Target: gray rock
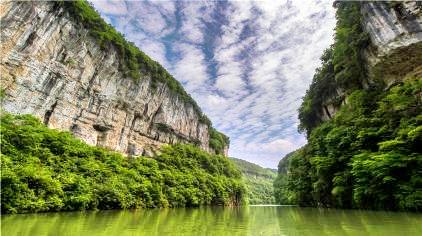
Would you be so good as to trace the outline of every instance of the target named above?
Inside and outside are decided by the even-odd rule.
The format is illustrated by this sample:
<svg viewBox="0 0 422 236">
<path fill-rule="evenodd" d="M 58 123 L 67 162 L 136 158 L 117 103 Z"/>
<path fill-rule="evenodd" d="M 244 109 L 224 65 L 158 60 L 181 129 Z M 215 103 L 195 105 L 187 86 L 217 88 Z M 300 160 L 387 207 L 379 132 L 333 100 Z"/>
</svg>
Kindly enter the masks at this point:
<svg viewBox="0 0 422 236">
<path fill-rule="evenodd" d="M 368 67 L 371 79 L 385 82 L 387 87 L 396 82 L 405 78 L 410 74 L 422 77 L 422 4 L 415 1 L 406 1 L 402 2 L 389 3 L 383 2 L 365 2 L 361 10 L 363 17 L 364 30 L 370 35 L 371 44 L 365 52 L 368 63 Z"/>
<path fill-rule="evenodd" d="M 208 145 L 209 141 L 208 126 L 200 121 L 200 116 L 191 105 L 185 102 L 165 85 L 160 83 L 154 90 L 151 86 L 151 78 L 143 74 L 138 82 L 124 76 L 119 70 L 119 58 L 117 52 L 113 47 L 104 51 L 80 24 L 76 24 L 62 9 L 53 9 L 53 3 L 41 1 L 30 2 L 2 1 L 0 5 L 1 31 L 1 61 L 0 68 L 2 83 L 6 95 L 2 105 L 6 111 L 17 114 L 32 114 L 40 118 L 48 127 L 72 132 L 77 137 L 89 144 L 101 146 L 130 155 L 151 154 L 163 144 L 190 143 L 199 140 L 202 150 L 210 151 Z M 160 130 L 157 124 L 163 124 L 171 129 Z"/>
</svg>

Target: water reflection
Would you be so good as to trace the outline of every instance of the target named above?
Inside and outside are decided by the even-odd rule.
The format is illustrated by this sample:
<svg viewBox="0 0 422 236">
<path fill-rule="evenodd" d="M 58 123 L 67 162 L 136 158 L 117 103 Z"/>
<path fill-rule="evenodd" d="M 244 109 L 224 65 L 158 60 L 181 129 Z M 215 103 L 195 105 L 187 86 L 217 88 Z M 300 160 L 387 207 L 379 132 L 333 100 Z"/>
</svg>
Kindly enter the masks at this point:
<svg viewBox="0 0 422 236">
<path fill-rule="evenodd" d="M 318 209 L 312 208 L 286 207 L 267 207 L 221 208 L 177 209 L 163 209 L 120 211 L 49 213 L 18 215 L 3 215 L 1 233 L 8 236 L 19 235 L 116 235 L 120 236 L 133 235 L 215 235 L 221 236 L 228 235 L 232 236 L 241 235 L 342 235 L 418 235 L 422 230 L 422 214 L 347 210 Z"/>
</svg>

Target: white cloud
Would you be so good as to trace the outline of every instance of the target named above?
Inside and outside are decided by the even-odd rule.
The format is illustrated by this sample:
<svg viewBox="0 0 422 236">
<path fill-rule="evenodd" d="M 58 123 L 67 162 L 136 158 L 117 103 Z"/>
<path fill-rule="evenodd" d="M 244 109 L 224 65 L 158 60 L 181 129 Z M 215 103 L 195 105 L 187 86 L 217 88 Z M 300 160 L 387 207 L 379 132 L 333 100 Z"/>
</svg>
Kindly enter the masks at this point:
<svg viewBox="0 0 422 236">
<path fill-rule="evenodd" d="M 180 2 L 182 6 L 181 14 L 182 16 L 182 26 L 180 32 L 184 37 L 184 39 L 189 41 L 190 43 L 199 44 L 203 42 L 204 38 L 203 26 L 203 21 L 210 21 L 214 6 L 214 2 L 197 2 L 191 1 L 193 2 Z"/>
<path fill-rule="evenodd" d="M 260 1 L 232 1 L 228 2 L 212 1 L 166 1 L 94 2 L 95 7 L 120 31 L 155 60 L 159 61 L 180 81 L 184 83 L 187 91 L 191 93 L 216 126 L 231 137 L 230 155 L 257 163 L 269 167 L 275 167 L 282 156 L 304 144 L 307 140 L 297 132 L 297 110 L 301 102 L 301 98 L 311 82 L 315 68 L 320 65 L 319 58 L 322 53 L 332 42 L 333 29 L 335 24 L 334 11 L 331 0 L 313 1 L 288 0 L 284 1 L 262 0 Z"/>
<path fill-rule="evenodd" d="M 207 81 L 208 77 L 206 70 L 206 63 L 204 59 L 204 55 L 200 49 L 193 45 L 184 43 L 179 43 L 173 48 L 181 54 L 181 59 L 174 66 L 173 70 L 177 79 L 185 83 L 188 91 L 192 91 L 193 92 L 203 86 L 206 81 Z"/>
<path fill-rule="evenodd" d="M 125 1 L 117 1 L 108 0 L 104 1 L 91 1 L 99 12 L 106 14 L 119 15 L 123 15 L 128 14 L 127 6 L 126 5 Z"/>
<path fill-rule="evenodd" d="M 154 41 L 149 39 L 144 39 L 146 40 L 139 41 L 137 44 L 140 48 L 143 51 L 148 55 L 155 60 L 159 62 L 166 68 L 170 68 L 169 62 L 167 60 L 165 56 L 165 45 L 158 41 Z"/>
</svg>

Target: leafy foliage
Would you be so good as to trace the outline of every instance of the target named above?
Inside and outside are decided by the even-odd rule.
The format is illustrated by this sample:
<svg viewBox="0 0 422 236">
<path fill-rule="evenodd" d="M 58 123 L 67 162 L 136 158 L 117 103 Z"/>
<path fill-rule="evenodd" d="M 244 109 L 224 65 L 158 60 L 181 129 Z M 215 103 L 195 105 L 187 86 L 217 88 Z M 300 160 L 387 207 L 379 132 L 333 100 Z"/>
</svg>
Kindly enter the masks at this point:
<svg viewBox="0 0 422 236">
<path fill-rule="evenodd" d="M 393 87 L 389 91 L 377 90 L 356 90 L 348 99 L 348 104 L 341 109 L 334 119 L 324 123 L 313 130 L 306 146 L 292 155 L 289 162 L 289 170 L 287 182 L 279 191 L 285 191 L 293 202 L 303 205 L 317 205 L 331 207 L 354 208 L 365 208 L 399 210 L 411 210 L 418 211 L 422 210 L 422 95 L 422 78 L 413 78 Z"/>
<path fill-rule="evenodd" d="M 271 204 L 275 203 L 273 186 L 273 182 L 276 176 L 275 170 L 270 169 L 261 167 L 255 164 L 239 159 L 231 158 L 238 168 L 243 173 L 247 189 L 248 199 L 249 204 Z"/>
<path fill-rule="evenodd" d="M 332 61 L 333 48 L 331 47 L 325 51 L 321 58 L 322 66 L 316 70 L 316 71 L 309 89 L 308 89 L 301 105 L 299 109 L 299 118 L 300 122 L 299 129 L 301 131 L 307 131 L 309 136 L 311 130 L 320 124 L 322 115 L 322 110 L 325 105 L 325 101 L 329 101 L 331 97 L 337 96 L 336 84 L 334 78 L 334 67 Z"/>
<path fill-rule="evenodd" d="M 295 203 L 306 206 L 317 206 L 351 208 L 361 208 L 422 211 L 422 125 L 422 78 L 416 76 L 403 78 L 403 83 L 384 89 L 382 81 L 368 82 L 362 52 L 366 47 L 368 42 L 367 35 L 363 32 L 360 22 L 359 2 L 337 2 L 337 22 L 335 42 L 322 56 L 322 65 L 316 72 L 312 83 L 299 110 L 300 130 L 307 132 L 309 143 L 288 157 L 288 173 L 282 172 L 281 168 L 285 168 L 285 163 L 280 163 L 278 179 L 274 182 L 276 197 L 279 202 Z M 329 104 L 341 107 L 338 103 L 344 101 L 343 94 L 347 99 L 333 118 L 322 123 L 322 109 Z M 368 85 L 366 89 L 361 88 L 363 84 Z"/>
<path fill-rule="evenodd" d="M 336 16 L 337 22 L 335 34 L 335 41 L 333 49 L 332 62 L 334 66 L 335 82 L 343 89 L 351 91 L 361 88 L 361 84 L 366 78 L 366 72 L 363 55 L 363 49 L 369 45 L 369 37 L 362 27 L 361 20 L 360 3 L 358 2 L 353 3 L 347 2 L 337 2 L 337 11 Z"/>
<path fill-rule="evenodd" d="M 293 199 L 293 195 L 291 191 L 289 191 L 287 184 L 288 184 L 287 180 L 288 180 L 287 176 L 288 172 L 289 164 L 293 156 L 297 154 L 297 152 L 291 152 L 285 156 L 281 159 L 278 165 L 278 172 L 277 176 L 273 182 L 274 194 L 275 199 L 276 203 L 283 204 L 290 204 L 294 202 Z"/>
<path fill-rule="evenodd" d="M 209 127 L 209 135 L 210 139 L 209 142 L 209 147 L 213 149 L 216 153 L 217 154 L 224 154 L 224 151 L 225 147 L 228 147 L 230 143 L 229 137 L 228 137 L 222 133 L 211 127 L 210 129 Z"/>
<path fill-rule="evenodd" d="M 97 209 L 135 208 L 142 207 L 173 207 L 211 205 L 227 205 L 240 204 L 244 201 L 245 187 L 241 179 L 241 174 L 228 158 L 218 155 L 211 155 L 191 145 L 177 145 L 164 147 L 159 155 L 153 158 L 142 157 L 134 158 L 126 158 L 120 154 L 97 147 L 92 147 L 73 137 L 70 133 L 49 129 L 42 124 L 39 120 L 29 115 L 20 115 L 16 116 L 5 113 L 1 117 L 1 181 L 2 191 L 1 206 L 2 212 L 11 213 Z"/>
</svg>

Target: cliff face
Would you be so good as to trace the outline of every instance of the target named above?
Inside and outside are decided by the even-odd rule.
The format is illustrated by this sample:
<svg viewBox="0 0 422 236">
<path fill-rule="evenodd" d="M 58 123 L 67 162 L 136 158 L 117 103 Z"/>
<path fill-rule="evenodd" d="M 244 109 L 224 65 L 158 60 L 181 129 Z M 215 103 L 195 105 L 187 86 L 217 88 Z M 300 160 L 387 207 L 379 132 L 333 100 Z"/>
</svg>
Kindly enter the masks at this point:
<svg viewBox="0 0 422 236">
<path fill-rule="evenodd" d="M 361 6 L 361 10 L 363 29 L 368 34 L 370 43 L 368 47 L 364 50 L 364 57 L 367 64 L 368 76 L 367 81 L 362 81 L 362 87 L 366 88 L 371 84 L 382 82 L 386 88 L 404 79 L 408 76 L 422 77 L 422 3 L 418 2 L 363 2 Z M 337 112 L 343 104 L 347 103 L 347 96 L 342 88 L 338 88 L 335 94 L 327 100 L 323 102 L 324 106 L 320 108 L 321 120 L 323 121 L 331 119 Z M 341 102 L 332 102 L 341 98 Z"/>
<path fill-rule="evenodd" d="M 106 50 L 102 49 L 83 27 L 75 22 L 64 9 L 50 2 L 13 2 L 0 3 L 1 31 L 1 61 L 0 65 L 2 84 L 5 94 L 2 104 L 5 111 L 18 114 L 32 114 L 40 118 L 49 127 L 69 131 L 89 144 L 106 147 L 130 155 L 151 155 L 161 144 L 186 143 L 195 143 L 206 151 L 213 152 L 209 147 L 209 126 L 201 121 L 201 115 L 188 103 L 184 101 L 164 84 L 158 82 L 154 89 L 151 85 L 153 78 L 143 74 L 137 81 L 127 77 L 119 71 L 119 56 L 117 50 L 112 47 Z"/>
<path fill-rule="evenodd" d="M 388 87 L 396 81 L 404 78 L 410 73 L 422 76 L 422 3 L 414 1 L 410 2 L 392 2 L 388 3 L 376 2 L 368 2 L 363 4 L 361 10 L 363 17 L 364 30 L 369 34 L 371 41 L 371 45 L 366 51 L 366 55 L 369 72 L 369 77 L 376 79 L 382 79 Z"/>
<path fill-rule="evenodd" d="M 419 194 L 422 164 L 421 159 L 422 122 L 421 117 L 422 112 L 421 33 L 421 3 L 413 2 L 370 2 L 336 1 L 337 10 L 336 15 L 337 20 L 334 43 L 321 58 L 321 67 L 316 70 L 311 84 L 306 93 L 299 111 L 300 129 L 307 132 L 307 144 L 286 157 L 289 164 L 286 171 L 286 158 L 279 163 L 279 175 L 274 185 L 280 203 L 322 207 L 422 211 L 422 198 Z M 321 112 L 324 108 L 329 114 L 323 124 Z M 340 112 L 329 108 L 330 103 Z"/>
</svg>

